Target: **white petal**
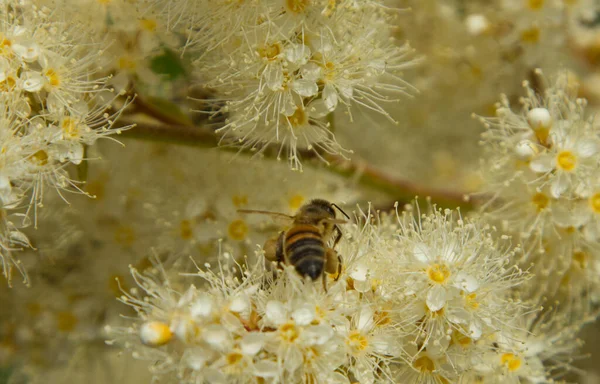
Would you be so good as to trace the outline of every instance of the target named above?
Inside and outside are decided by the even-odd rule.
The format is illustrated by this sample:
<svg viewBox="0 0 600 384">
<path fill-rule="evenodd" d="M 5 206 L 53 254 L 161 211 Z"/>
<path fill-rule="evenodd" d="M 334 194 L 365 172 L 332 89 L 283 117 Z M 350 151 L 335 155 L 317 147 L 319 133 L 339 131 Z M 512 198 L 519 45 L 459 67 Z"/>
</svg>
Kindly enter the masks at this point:
<svg viewBox="0 0 600 384">
<path fill-rule="evenodd" d="M 303 97 L 308 97 L 316 95 L 318 91 L 318 87 L 316 82 L 310 80 L 300 79 L 301 80 L 296 80 L 292 82 L 291 86 L 294 91 Z"/>
<path fill-rule="evenodd" d="M 206 363 L 210 358 L 212 354 L 208 351 L 199 347 L 194 348 L 186 350 L 182 358 L 183 360 L 189 368 L 196 371 L 201 370 L 205 367 Z"/>
<path fill-rule="evenodd" d="M 423 263 L 429 263 L 430 259 L 431 251 L 429 247 L 426 244 L 422 243 L 415 243 L 413 247 L 413 256 L 419 261 Z"/>
<path fill-rule="evenodd" d="M 23 61 L 30 63 L 35 61 L 39 58 L 41 51 L 40 47 L 34 43 L 29 43 L 27 44 L 14 44 L 12 47 L 13 51 L 19 56 L 20 56 Z"/>
<path fill-rule="evenodd" d="M 303 356 L 301 352 L 296 348 L 293 347 L 288 349 L 288 353 L 284 357 L 283 367 L 289 372 L 293 372 L 302 364 L 303 360 Z"/>
<path fill-rule="evenodd" d="M 295 320 L 296 324 L 301 325 L 301 326 L 310 324 L 315 318 L 316 314 L 314 306 L 306 304 L 292 312 L 291 317 Z"/>
<path fill-rule="evenodd" d="M 208 317 L 212 313 L 213 307 L 213 301 L 211 297 L 207 295 L 205 295 L 196 299 L 190 308 L 190 315 L 195 319 Z"/>
<path fill-rule="evenodd" d="M 337 93 L 334 87 L 330 84 L 326 84 L 324 87 L 322 97 L 326 107 L 329 111 L 334 111 L 338 103 L 338 100 Z"/>
<path fill-rule="evenodd" d="M 583 140 L 579 142 L 578 142 L 575 149 L 576 153 L 580 156 L 584 158 L 586 158 L 590 157 L 594 155 L 598 152 L 598 146 L 596 142 L 595 141 L 587 140 Z"/>
<path fill-rule="evenodd" d="M 311 117 L 317 118 L 321 118 L 326 116 L 330 113 L 331 113 L 327 108 L 324 101 L 322 99 L 318 99 L 313 101 L 308 105 L 308 110 Z"/>
<path fill-rule="evenodd" d="M 202 335 L 204 341 L 211 345 L 211 346 L 217 350 L 223 351 L 229 349 L 231 342 L 231 336 L 227 330 L 223 326 L 214 324 L 208 326 L 203 330 Z"/>
<path fill-rule="evenodd" d="M 321 74 L 322 70 L 320 66 L 315 63 L 311 62 L 303 66 L 301 70 L 301 74 L 303 79 L 307 80 L 311 80 L 316 82 L 321 76 Z"/>
<path fill-rule="evenodd" d="M 278 375 L 278 368 L 277 363 L 267 360 L 261 360 L 254 364 L 255 376 L 266 378 L 275 377 Z"/>
<path fill-rule="evenodd" d="M 550 155 L 544 154 L 535 159 L 530 162 L 530 169 L 535 172 L 544 173 L 548 172 L 554 169 L 554 157 Z"/>
<path fill-rule="evenodd" d="M 251 306 L 250 299 L 245 295 L 238 295 L 231 300 L 229 306 L 229 310 L 233 312 L 238 313 L 244 317 L 250 314 L 251 310 Z"/>
<path fill-rule="evenodd" d="M 281 90 L 284 78 L 283 73 L 281 69 L 278 65 L 272 64 L 274 65 L 268 65 L 263 74 L 265 78 L 265 83 L 271 90 L 276 91 Z"/>
<path fill-rule="evenodd" d="M 434 312 L 439 310 L 445 306 L 446 302 L 446 292 L 445 288 L 440 285 L 436 285 L 429 289 L 427 295 L 426 304 L 430 311 Z"/>
<path fill-rule="evenodd" d="M 472 321 L 469 325 L 469 337 L 476 340 L 480 338 L 482 334 L 482 328 L 480 323 L 476 321 Z"/>
<path fill-rule="evenodd" d="M 554 198 L 558 198 L 567 191 L 568 188 L 570 184 L 568 175 L 563 174 L 559 174 L 556 179 L 552 182 L 550 189 L 550 193 Z"/>
<path fill-rule="evenodd" d="M 366 264 L 358 262 L 353 268 L 352 268 L 349 274 L 352 279 L 360 281 L 364 281 L 367 279 L 367 275 L 369 270 Z"/>
<path fill-rule="evenodd" d="M 455 281 L 456 287 L 461 289 L 469 293 L 473 292 L 479 288 L 479 284 L 478 280 L 474 277 L 463 272 L 459 272 L 456 276 Z"/>
<path fill-rule="evenodd" d="M 269 301 L 266 306 L 265 315 L 266 320 L 270 321 L 273 325 L 280 325 L 284 323 L 288 320 L 287 316 L 287 312 L 284 306 L 281 302 L 277 301 Z"/>
<path fill-rule="evenodd" d="M 375 323 L 373 318 L 374 314 L 373 309 L 367 306 L 363 306 L 360 311 L 358 318 L 357 325 L 357 329 L 364 332 L 368 332 L 374 327 Z"/>
<path fill-rule="evenodd" d="M 552 118 L 548 109 L 544 108 L 534 108 L 527 112 L 527 120 L 530 126 L 534 130 L 538 130 L 542 128 L 546 128 L 546 129 L 550 128 L 552 122 Z"/>
<path fill-rule="evenodd" d="M 306 64 L 311 53 L 311 51 L 309 47 L 305 45 L 301 44 L 293 45 L 286 48 L 284 52 L 285 58 L 290 62 L 299 66 Z"/>
<path fill-rule="evenodd" d="M 25 91 L 32 92 L 37 92 L 41 90 L 44 84 L 44 80 L 40 73 L 30 71 L 25 73 L 21 77 L 22 83 L 22 87 Z"/>
<path fill-rule="evenodd" d="M 319 325 L 315 326 L 306 327 L 303 332 L 303 336 L 310 345 L 322 345 L 329 341 L 333 337 L 334 333 L 333 328 L 329 325 Z"/>
<path fill-rule="evenodd" d="M 261 350 L 265 343 L 266 339 L 265 335 L 257 332 L 246 334 L 243 338 L 241 342 L 241 349 L 243 354 L 247 356 L 253 356 L 257 354 Z"/>
</svg>

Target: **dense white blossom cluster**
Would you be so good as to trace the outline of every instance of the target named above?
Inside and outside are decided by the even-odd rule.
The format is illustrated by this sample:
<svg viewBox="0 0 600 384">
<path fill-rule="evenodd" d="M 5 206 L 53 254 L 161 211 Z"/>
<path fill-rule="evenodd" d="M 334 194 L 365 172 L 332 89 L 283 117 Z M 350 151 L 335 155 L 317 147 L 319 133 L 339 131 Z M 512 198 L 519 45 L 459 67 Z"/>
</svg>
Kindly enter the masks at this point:
<svg viewBox="0 0 600 384">
<path fill-rule="evenodd" d="M 555 344 L 577 347 L 577 343 L 568 344 L 573 334 L 544 332 L 553 324 L 554 316 L 541 316 L 518 298 L 520 285 L 528 275 L 510 263 L 514 251 L 500 251 L 488 228 L 476 221 L 463 220 L 451 211 L 423 214 L 407 211 L 400 216 L 362 217 L 362 224 L 346 226 L 345 237 L 338 249 L 345 264 L 340 276 L 327 276 L 327 289 L 319 282 L 305 280 L 290 266 L 274 271 L 262 262 L 252 266 L 232 265 L 226 253 L 215 272 L 202 268 L 197 274 L 175 277 L 159 265 L 146 274 L 131 270 L 142 292 L 136 288 L 122 295 L 122 301 L 136 309 L 140 318 L 125 328 L 108 328 L 117 341 L 131 349 L 134 357 L 152 362 L 151 370 L 156 375 L 181 383 L 275 382 L 346 383 L 404 382 L 419 383 L 459 382 L 480 377 L 490 382 L 551 381 L 551 373 L 543 366 L 547 359 L 557 359 L 568 365 L 568 356 L 549 353 L 542 347 Z M 196 284 L 188 285 L 194 275 Z"/>
<path fill-rule="evenodd" d="M 65 167 L 70 164 L 80 165 L 86 158 L 86 147 L 93 144 L 97 139 L 116 132 L 110 130 L 115 118 L 120 114 L 119 110 L 111 111 L 110 104 L 115 97 L 107 85 L 108 78 L 100 75 L 98 63 L 106 45 L 91 43 L 85 33 L 81 33 L 81 25 L 69 23 L 56 17 L 51 8 L 26 5 L 19 7 L 3 6 L 0 16 L 0 34 L 2 41 L 0 59 L 0 107 L 2 123 L 0 129 L 0 201 L 3 211 L 3 221 L 0 251 L 4 276 L 10 278 L 14 259 L 10 252 L 28 243 L 23 235 L 16 232 L 17 228 L 29 225 L 35 219 L 37 208 L 41 206 L 45 188 L 54 188 L 60 192 L 83 192 L 78 181 L 73 179 Z M 13 209 L 24 209 L 25 213 L 20 217 L 4 212 Z"/>
<path fill-rule="evenodd" d="M 483 137 L 483 144 L 489 155 L 483 167 L 487 185 L 488 201 L 484 209 L 492 219 L 500 223 L 505 231 L 514 234 L 523 244 L 526 251 L 522 257 L 521 263 L 534 263 L 539 275 L 561 281 L 553 290 L 561 286 L 571 291 L 570 296 L 578 300 L 584 297 L 597 301 L 598 291 L 598 249 L 600 208 L 600 125 L 593 117 L 585 112 L 586 100 L 576 97 L 577 83 L 572 74 L 563 71 L 549 84 L 537 70 L 545 88 L 541 95 L 525 81 L 526 96 L 521 98 L 519 110 L 511 106 L 506 95 L 496 109 L 496 117 L 482 119 L 487 129 Z M 545 292 L 551 296 L 556 292 Z"/>
<path fill-rule="evenodd" d="M 354 106 L 360 106 L 391 118 L 385 107 L 412 89 L 401 77 L 401 71 L 413 65 L 412 50 L 408 45 L 399 45 L 391 35 L 392 21 L 396 20 L 399 10 L 385 7 L 381 1 L 345 1 L 267 0 L 248 2 L 226 2 L 202 1 L 195 3 L 189 14 L 191 35 L 187 50 L 198 50 L 202 53 L 195 62 L 196 72 L 204 86 L 219 92 L 213 108 L 225 117 L 225 125 L 219 128 L 227 137 L 247 148 L 258 150 L 271 143 L 280 144 L 293 169 L 301 169 L 299 150 L 316 150 L 317 154 L 346 154 L 334 137 L 332 125 L 324 118 L 340 108 L 352 113 Z"/>
</svg>

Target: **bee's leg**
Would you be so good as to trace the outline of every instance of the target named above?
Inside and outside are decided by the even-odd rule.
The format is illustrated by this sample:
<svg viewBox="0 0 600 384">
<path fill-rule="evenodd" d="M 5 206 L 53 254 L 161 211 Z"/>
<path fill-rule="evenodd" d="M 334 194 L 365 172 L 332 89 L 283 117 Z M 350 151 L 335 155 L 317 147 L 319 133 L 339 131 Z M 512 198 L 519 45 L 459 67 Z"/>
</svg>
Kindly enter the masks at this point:
<svg viewBox="0 0 600 384">
<path fill-rule="evenodd" d="M 341 239 L 342 237 L 342 233 L 339 227 L 337 225 L 334 227 L 337 234 L 335 238 L 334 242 L 331 248 L 335 249 L 336 246 Z"/>
<path fill-rule="evenodd" d="M 326 256 L 325 271 L 333 276 L 336 281 L 338 280 L 341 274 L 342 266 L 341 258 L 335 250 L 331 248 L 326 248 Z"/>
<path fill-rule="evenodd" d="M 263 247 L 264 253 L 265 258 L 269 261 L 279 263 L 284 261 L 283 254 L 283 243 L 284 237 L 283 239 L 284 232 L 281 233 L 271 238 L 266 241 Z"/>
</svg>

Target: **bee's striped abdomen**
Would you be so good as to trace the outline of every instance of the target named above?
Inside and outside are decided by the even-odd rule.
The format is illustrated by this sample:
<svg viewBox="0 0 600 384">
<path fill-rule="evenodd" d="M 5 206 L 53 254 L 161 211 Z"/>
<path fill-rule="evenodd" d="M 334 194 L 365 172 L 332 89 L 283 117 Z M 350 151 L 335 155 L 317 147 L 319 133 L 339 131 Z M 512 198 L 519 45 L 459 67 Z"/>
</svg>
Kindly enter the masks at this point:
<svg viewBox="0 0 600 384">
<path fill-rule="evenodd" d="M 324 268 L 325 258 L 325 250 L 321 235 L 317 227 L 310 225 L 298 225 L 291 228 L 285 235 L 285 253 L 288 263 L 295 266 L 296 271 L 303 276 L 308 276 L 315 281 L 322 273 Z"/>
</svg>

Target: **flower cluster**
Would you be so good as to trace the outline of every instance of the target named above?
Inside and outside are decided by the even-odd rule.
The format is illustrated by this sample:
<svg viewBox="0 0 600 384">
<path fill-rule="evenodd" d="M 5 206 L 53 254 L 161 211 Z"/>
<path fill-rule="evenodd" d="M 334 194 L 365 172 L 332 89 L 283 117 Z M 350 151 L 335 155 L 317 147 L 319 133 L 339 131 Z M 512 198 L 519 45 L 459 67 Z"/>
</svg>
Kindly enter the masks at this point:
<svg viewBox="0 0 600 384">
<path fill-rule="evenodd" d="M 226 117 L 225 125 L 218 129 L 245 147 L 256 150 L 269 143 L 279 143 L 287 148 L 287 157 L 293 170 L 301 167 L 299 155 L 300 150 L 318 150 L 330 154 L 347 154 L 335 140 L 332 126 L 322 118 L 341 108 L 350 113 L 354 104 L 382 114 L 391 119 L 384 105 L 398 100 L 398 96 L 407 93 L 410 87 L 398 74 L 415 63 L 410 57 L 412 50 L 406 45 L 399 47 L 390 34 L 391 24 L 395 14 L 378 1 L 314 1 L 296 0 L 283 2 L 269 0 L 250 3 L 202 1 L 190 13 L 193 33 L 188 48 L 201 50 L 202 54 L 194 65 L 204 85 L 219 92 L 219 99 L 214 100 L 218 113 Z"/>
<path fill-rule="evenodd" d="M 42 202 L 44 189 L 49 186 L 59 191 L 73 191 L 82 192 L 77 181 L 72 179 L 66 169 L 69 164 L 81 164 L 86 158 L 85 149 L 99 138 L 119 131 L 110 129 L 120 112 L 109 112 L 110 105 L 115 97 L 107 86 L 108 77 L 99 76 L 97 62 L 101 57 L 105 44 L 92 44 L 76 25 L 53 19 L 53 12 L 48 8 L 37 8 L 27 3 L 21 7 L 5 8 L 1 11 L 0 30 L 1 45 L 0 56 L 0 114 L 2 122 L 0 126 L 0 202 L 3 209 L 26 208 L 26 212 L 20 223 L 15 222 L 10 225 L 18 227 L 29 224 L 29 214 L 33 210 L 34 221 L 37 208 Z M 8 277 L 12 258 L 8 251 L 26 243 L 22 237 L 16 242 L 11 240 L 15 231 L 1 235 L 0 256 L 4 263 L 3 268 L 4 275 Z"/>
<path fill-rule="evenodd" d="M 588 117 L 585 111 L 586 99 L 576 98 L 577 82 L 571 73 L 563 72 L 549 85 L 539 70 L 535 73 L 541 78 L 545 89 L 541 95 L 525 81 L 526 96 L 520 99 L 521 110 L 514 110 L 505 95 L 497 108 L 496 117 L 481 119 L 487 129 L 483 136 L 483 144 L 489 155 L 483 166 L 488 199 L 484 209 L 493 220 L 497 220 L 507 232 L 514 234 L 523 244 L 526 251 L 521 262 L 534 263 L 541 275 L 557 279 L 577 292 L 589 291 L 590 284 L 597 287 L 597 270 L 600 209 L 600 128 L 593 117 Z M 584 280 L 568 278 L 576 270 L 581 270 Z M 572 284 L 584 284 L 576 289 Z M 580 293 L 572 295 L 581 299 Z"/>
<path fill-rule="evenodd" d="M 559 323 L 547 313 L 540 315 L 518 299 L 520 286 L 527 274 L 510 264 L 514 251 L 500 251 L 489 230 L 479 222 L 460 219 L 454 211 L 434 211 L 428 214 L 410 211 L 396 217 L 362 215 L 362 224 L 345 225 L 345 235 L 337 250 L 344 261 L 340 276 L 326 275 L 327 284 L 305 280 L 289 265 L 275 272 L 260 262 L 252 267 L 231 264 L 229 254 L 223 254 L 217 272 L 206 269 L 184 277 L 201 276 L 200 286 L 191 285 L 183 276 L 171 276 L 160 264 L 150 273 L 132 272 L 143 293 L 134 288 L 120 299 L 137 310 L 139 318 L 126 328 L 107 328 L 118 342 L 131 349 L 134 357 L 152 361 L 152 373 L 186 383 L 211 382 L 288 382 L 337 383 L 416 382 L 420 383 L 463 382 L 480 377 L 495 382 L 526 380 L 549 383 L 553 374 L 542 365 L 549 359 L 555 362 L 567 359 L 566 355 L 548 353 L 541 345 L 568 345 L 569 332 L 551 333 L 548 328 Z"/>
</svg>

